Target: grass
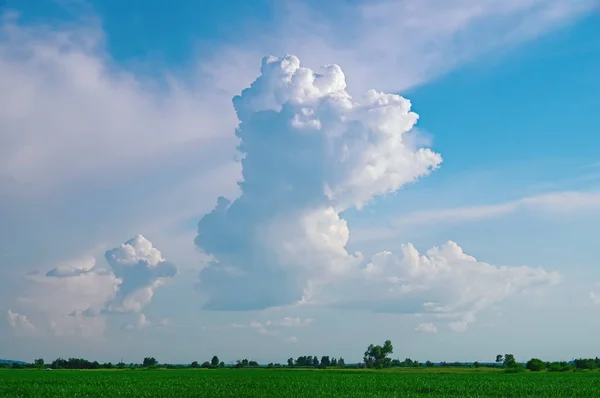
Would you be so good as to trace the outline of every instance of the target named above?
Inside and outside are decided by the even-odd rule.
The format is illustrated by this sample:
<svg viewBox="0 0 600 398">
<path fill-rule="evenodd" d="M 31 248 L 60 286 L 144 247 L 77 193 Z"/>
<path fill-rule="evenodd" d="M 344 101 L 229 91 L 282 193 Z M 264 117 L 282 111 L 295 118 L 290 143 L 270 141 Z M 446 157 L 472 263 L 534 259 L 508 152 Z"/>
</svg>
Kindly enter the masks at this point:
<svg viewBox="0 0 600 398">
<path fill-rule="evenodd" d="M 79 371 L 57 370 L 51 372 L 38 370 L 0 370 L 0 397 L 232 397 L 296 397 L 300 398 L 331 397 L 540 397 L 600 397 L 600 372 L 534 373 L 505 374 L 499 371 L 481 370 L 428 369 L 404 371 L 332 370 L 247 369 L 191 370 L 111 370 Z"/>
</svg>

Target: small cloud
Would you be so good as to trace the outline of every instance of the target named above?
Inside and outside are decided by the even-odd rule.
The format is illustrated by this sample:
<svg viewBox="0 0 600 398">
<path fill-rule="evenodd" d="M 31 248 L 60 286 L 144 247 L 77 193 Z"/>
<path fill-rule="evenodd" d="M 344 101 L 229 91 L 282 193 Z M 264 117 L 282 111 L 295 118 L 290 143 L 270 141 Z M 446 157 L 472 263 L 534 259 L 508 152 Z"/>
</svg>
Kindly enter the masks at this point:
<svg viewBox="0 0 600 398">
<path fill-rule="evenodd" d="M 423 324 L 419 324 L 414 330 L 418 332 L 427 333 L 437 333 L 438 331 L 436 327 L 433 323 L 421 323 Z"/>
<path fill-rule="evenodd" d="M 285 327 L 301 327 L 308 326 L 312 324 L 314 320 L 311 318 L 307 318 L 303 319 L 299 317 L 284 317 L 283 319 L 278 322 L 278 325 Z"/>
<path fill-rule="evenodd" d="M 31 335 L 37 331 L 36 327 L 33 325 L 26 315 L 23 315 L 16 312 L 13 312 L 9 309 L 7 313 L 7 320 L 9 324 L 16 334 L 21 335 Z"/>
<path fill-rule="evenodd" d="M 138 234 L 118 247 L 107 251 L 105 257 L 116 277 L 122 281 L 115 302 L 108 306 L 108 310 L 112 312 L 139 312 L 150 302 L 156 289 L 165 283 L 168 278 L 174 277 L 177 273 L 177 268 L 163 258 L 161 252 L 153 246 L 151 242 L 143 236 Z"/>
<path fill-rule="evenodd" d="M 468 326 L 468 322 L 463 320 L 463 321 L 450 322 L 448 325 L 450 329 L 456 332 L 463 332 L 467 330 Z"/>
<path fill-rule="evenodd" d="M 298 341 L 297 337 L 292 335 L 288 337 L 284 340 L 291 343 L 296 343 Z"/>
<path fill-rule="evenodd" d="M 137 318 L 136 318 L 135 322 L 131 323 L 124 324 L 123 327 L 124 330 L 130 330 L 128 331 L 144 329 L 148 327 L 152 325 L 151 324 L 147 319 L 147 317 L 143 314 L 138 314 Z"/>
</svg>

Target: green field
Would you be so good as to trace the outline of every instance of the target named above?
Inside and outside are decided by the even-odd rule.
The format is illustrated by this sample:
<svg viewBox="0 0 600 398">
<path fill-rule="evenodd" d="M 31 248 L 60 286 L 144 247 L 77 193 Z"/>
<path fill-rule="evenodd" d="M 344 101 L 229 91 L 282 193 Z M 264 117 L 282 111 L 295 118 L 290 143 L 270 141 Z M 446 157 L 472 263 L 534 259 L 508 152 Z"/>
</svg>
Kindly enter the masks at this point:
<svg viewBox="0 0 600 398">
<path fill-rule="evenodd" d="M 600 372 L 538 373 L 527 372 L 516 374 L 506 374 L 498 371 L 480 370 L 451 370 L 376 371 L 358 370 L 232 369 L 200 370 L 106 370 L 84 371 L 60 370 L 51 371 L 33 370 L 0 370 L 0 397 L 287 397 L 455 397 L 600 397 Z"/>
</svg>

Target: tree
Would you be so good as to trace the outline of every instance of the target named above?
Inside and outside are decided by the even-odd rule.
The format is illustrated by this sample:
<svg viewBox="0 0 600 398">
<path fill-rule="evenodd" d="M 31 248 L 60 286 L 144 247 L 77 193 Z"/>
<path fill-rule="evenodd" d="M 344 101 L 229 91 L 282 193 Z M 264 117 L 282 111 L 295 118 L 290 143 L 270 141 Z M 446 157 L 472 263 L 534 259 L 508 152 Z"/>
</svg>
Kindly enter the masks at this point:
<svg viewBox="0 0 600 398">
<path fill-rule="evenodd" d="M 200 366 L 198 362 L 197 361 L 193 361 L 190 366 L 192 368 L 198 368 Z"/>
<path fill-rule="evenodd" d="M 344 368 L 345 366 L 345 362 L 343 358 L 341 357 L 337 360 L 337 364 L 340 368 Z"/>
<path fill-rule="evenodd" d="M 158 364 L 157 360 L 153 357 L 145 357 L 143 361 L 143 366 L 146 367 L 152 367 L 157 365 Z"/>
<path fill-rule="evenodd" d="M 337 365 L 338 367 L 338 362 L 337 358 L 333 357 L 330 362 L 330 366 L 336 367 Z"/>
<path fill-rule="evenodd" d="M 220 361 L 219 362 L 219 358 L 215 355 L 216 356 L 213 356 L 211 360 L 211 364 L 213 367 L 217 367 L 218 366 Z"/>
<path fill-rule="evenodd" d="M 44 359 L 40 358 L 39 359 L 35 359 L 34 364 L 37 366 L 44 366 Z"/>
<path fill-rule="evenodd" d="M 330 356 L 322 356 L 321 361 L 321 365 L 322 367 L 326 367 L 331 366 L 331 361 L 329 357 Z"/>
<path fill-rule="evenodd" d="M 393 347 L 390 340 L 386 340 L 383 346 L 370 344 L 364 354 L 364 361 L 366 366 L 371 368 L 391 367 L 391 359 L 386 356 L 390 355 L 393 351 Z"/>
<path fill-rule="evenodd" d="M 503 356 L 500 354 L 499 353 L 496 357 L 496 358 L 495 362 L 499 363 L 504 361 Z"/>
<path fill-rule="evenodd" d="M 313 357 L 312 366 L 316 368 L 317 367 L 319 367 L 319 360 L 317 356 L 315 356 Z"/>
<path fill-rule="evenodd" d="M 546 364 L 544 362 L 537 358 L 531 358 L 526 364 L 526 369 L 530 370 L 531 371 L 540 371 L 545 369 L 546 368 Z"/>
<path fill-rule="evenodd" d="M 293 358 L 289 358 L 287 361 L 287 363 L 288 367 L 289 367 L 293 368 L 294 366 L 294 362 Z"/>
<path fill-rule="evenodd" d="M 516 361 L 513 354 L 505 354 L 504 359 L 504 367 L 510 368 L 515 366 L 516 365 Z"/>
</svg>

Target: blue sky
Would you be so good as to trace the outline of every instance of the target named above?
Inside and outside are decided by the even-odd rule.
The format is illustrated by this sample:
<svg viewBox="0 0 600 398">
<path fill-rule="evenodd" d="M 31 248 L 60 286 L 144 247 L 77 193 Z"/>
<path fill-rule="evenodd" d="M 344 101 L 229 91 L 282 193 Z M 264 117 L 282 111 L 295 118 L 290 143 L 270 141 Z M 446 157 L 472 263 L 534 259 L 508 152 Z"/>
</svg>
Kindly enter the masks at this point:
<svg viewBox="0 0 600 398">
<path fill-rule="evenodd" d="M 517 358 L 567 359 L 591 354 L 599 328 L 600 274 L 595 246 L 600 212 L 600 117 L 595 108 L 600 101 L 600 16 L 593 0 L 452 1 L 442 7 L 436 1 L 280 1 L 177 2 L 177 7 L 157 1 L 6 1 L 0 35 L 0 304 L 0 357 L 23 359 L 83 356 L 104 361 L 135 361 L 152 354 L 160 361 L 183 363 L 218 356 L 227 362 L 246 357 L 269 363 L 303 355 L 334 355 L 356 362 L 368 344 L 390 338 L 397 346 L 394 356 L 425 360 L 492 360 L 497 353 L 514 352 Z"/>
</svg>

